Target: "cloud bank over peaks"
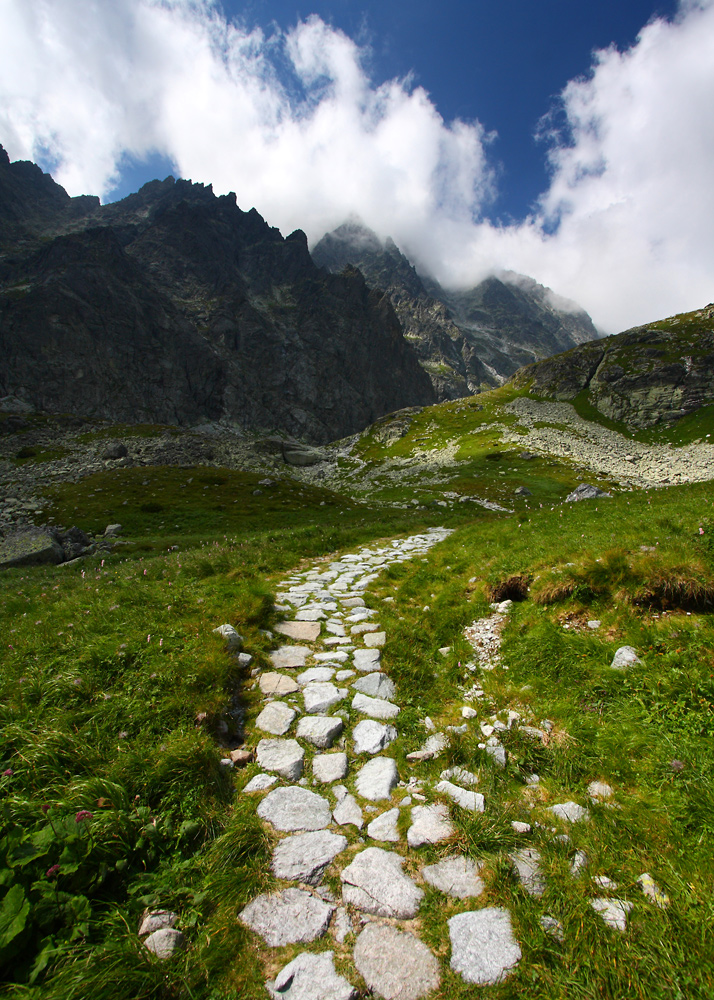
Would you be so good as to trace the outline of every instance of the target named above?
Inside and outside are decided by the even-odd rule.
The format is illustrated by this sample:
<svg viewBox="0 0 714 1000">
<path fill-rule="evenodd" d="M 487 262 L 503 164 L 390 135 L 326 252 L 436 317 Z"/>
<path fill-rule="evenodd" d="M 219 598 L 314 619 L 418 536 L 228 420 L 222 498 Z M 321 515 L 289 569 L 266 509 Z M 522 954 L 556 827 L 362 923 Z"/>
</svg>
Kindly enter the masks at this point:
<svg viewBox="0 0 714 1000">
<path fill-rule="evenodd" d="M 227 21 L 214 0 L 114 0 L 110 5 L 81 0 L 4 0 L 0 12 L 0 140 L 13 158 L 38 159 L 72 193 L 111 194 L 127 156 L 139 160 L 157 152 L 175 164 L 177 174 L 213 184 L 217 194 L 234 190 L 242 208 L 255 207 L 284 233 L 302 227 L 313 242 L 355 214 L 383 238 L 389 236 L 422 267 L 447 286 L 467 286 L 498 270 L 522 272 L 581 304 L 609 332 L 712 300 L 714 195 L 709 177 L 714 150 L 714 0 L 683 3 L 676 22 L 652 21 L 627 53 L 613 49 L 596 53 L 588 76 L 569 82 L 560 97 L 565 130 L 549 134 L 550 185 L 530 218 L 510 226 L 494 226 L 486 216 L 497 185 L 492 139 L 477 121 L 444 121 L 427 92 L 407 79 L 374 83 L 368 71 L 369 52 L 314 15 L 287 31 L 265 32 Z"/>
</svg>

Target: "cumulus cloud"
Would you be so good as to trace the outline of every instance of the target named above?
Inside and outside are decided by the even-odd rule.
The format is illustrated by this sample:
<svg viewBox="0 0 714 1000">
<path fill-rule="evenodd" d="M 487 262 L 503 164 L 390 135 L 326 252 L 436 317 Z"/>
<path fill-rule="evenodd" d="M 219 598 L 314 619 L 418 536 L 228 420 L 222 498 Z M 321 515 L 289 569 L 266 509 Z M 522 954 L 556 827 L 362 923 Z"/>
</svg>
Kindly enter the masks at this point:
<svg viewBox="0 0 714 1000">
<path fill-rule="evenodd" d="M 254 206 L 285 233 L 300 226 L 312 241 L 356 213 L 383 238 L 389 235 L 423 267 L 449 286 L 468 286 L 490 272 L 507 269 L 525 273 L 583 305 L 603 328 L 612 330 L 706 303 L 712 295 L 714 196 L 709 178 L 714 148 L 714 64 L 710 57 L 714 34 L 714 0 L 685 0 L 675 22 L 653 21 L 628 52 L 597 52 L 589 75 L 569 83 L 561 96 L 565 130 L 551 131 L 545 152 L 550 158 L 552 180 L 531 218 L 505 228 L 491 224 L 486 214 L 496 186 L 490 138 L 477 121 L 445 122 L 427 93 L 406 79 L 374 84 L 366 68 L 364 51 L 349 37 L 314 16 L 286 31 L 265 32 L 227 21 L 215 0 L 115 0 L 109 5 L 83 0 L 4 0 L 0 12 L 0 140 L 13 158 L 32 158 L 44 164 L 71 193 L 111 194 L 126 155 L 139 159 L 158 152 L 173 162 L 179 175 L 211 183 L 219 194 L 234 189 L 242 208 Z"/>
</svg>

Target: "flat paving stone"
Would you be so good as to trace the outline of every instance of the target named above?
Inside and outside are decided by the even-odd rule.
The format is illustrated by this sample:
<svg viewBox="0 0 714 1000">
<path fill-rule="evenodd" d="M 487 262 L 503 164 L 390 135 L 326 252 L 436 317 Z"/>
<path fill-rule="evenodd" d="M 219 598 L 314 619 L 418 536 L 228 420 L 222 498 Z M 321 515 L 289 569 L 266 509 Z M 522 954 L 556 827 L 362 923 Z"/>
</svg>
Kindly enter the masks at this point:
<svg viewBox="0 0 714 1000">
<path fill-rule="evenodd" d="M 382 631 L 376 631 L 374 632 L 365 633 L 363 639 L 365 647 L 370 648 L 384 647 L 386 640 L 386 632 Z"/>
<path fill-rule="evenodd" d="M 535 848 L 525 848 L 511 854 L 510 858 L 521 885 L 528 894 L 537 898 L 543 895 L 546 886 L 540 868 L 541 855 Z"/>
<path fill-rule="evenodd" d="M 313 775 L 316 780 L 322 783 L 331 783 L 342 779 L 348 774 L 348 759 L 346 754 L 341 752 L 326 754 L 317 754 L 313 759 Z"/>
<path fill-rule="evenodd" d="M 321 630 L 321 625 L 319 621 L 312 622 L 306 621 L 290 621 L 279 623 L 273 627 L 275 631 L 290 638 L 309 642 L 313 642 L 319 637 Z"/>
<path fill-rule="evenodd" d="M 357 991 L 349 982 L 335 971 L 333 952 L 328 951 L 317 954 L 304 952 L 299 955 L 279 972 L 274 981 L 267 981 L 265 985 L 268 993 L 275 1000 L 354 1000 L 357 996 Z"/>
<path fill-rule="evenodd" d="M 367 834 L 371 839 L 387 842 L 398 842 L 400 839 L 398 828 L 399 812 L 399 808 L 396 807 L 383 813 L 370 822 L 367 827 Z"/>
<path fill-rule="evenodd" d="M 305 622 L 318 622 L 327 618 L 327 616 L 322 609 L 304 608 L 298 611 L 295 615 L 295 620 Z"/>
<path fill-rule="evenodd" d="M 479 812 L 483 812 L 485 807 L 485 802 L 483 794 L 464 789 L 446 780 L 442 780 L 435 787 L 436 791 L 446 795 L 462 808 L 470 811 Z"/>
<path fill-rule="evenodd" d="M 370 719 L 359 722 L 353 729 L 354 749 L 355 755 L 364 753 L 373 754 L 379 753 L 398 737 L 398 733 L 394 726 L 388 725 Z"/>
<path fill-rule="evenodd" d="M 426 844 L 438 843 L 454 835 L 455 829 L 449 818 L 448 807 L 439 803 L 433 805 L 419 806 L 413 807 L 411 811 L 412 823 L 407 834 L 407 840 L 410 847 L 416 847 Z"/>
<path fill-rule="evenodd" d="M 277 736 L 281 736 L 288 732 L 291 725 L 297 714 L 295 710 L 283 702 L 275 701 L 266 705 L 257 718 L 255 723 L 257 728 Z"/>
<path fill-rule="evenodd" d="M 275 894 L 258 896 L 239 913 L 239 920 L 264 939 L 270 947 L 279 947 L 294 943 L 306 943 L 320 938 L 325 932 L 335 907 L 313 896 L 307 891 L 296 888 L 289 888 Z"/>
<path fill-rule="evenodd" d="M 393 790 L 398 783 L 399 777 L 396 763 L 393 759 L 384 757 L 375 757 L 364 765 L 357 774 L 355 781 L 355 786 L 358 794 L 362 797 L 374 802 L 390 798 Z"/>
<path fill-rule="evenodd" d="M 397 930 L 394 926 L 373 923 L 368 923 L 355 942 L 354 957 L 355 966 L 372 992 L 385 1000 L 419 1000 L 436 990 L 440 983 L 440 973 L 438 961 L 425 944 L 413 934 Z"/>
<path fill-rule="evenodd" d="M 289 781 L 296 781 L 302 776 L 305 751 L 294 739 L 263 739 L 258 743 L 256 755 L 259 765 L 268 771 L 272 771 Z"/>
<path fill-rule="evenodd" d="M 299 786 L 274 788 L 259 804 L 257 813 L 260 818 L 270 823 L 275 829 L 285 832 L 294 832 L 324 829 L 331 822 L 331 811 L 328 801 L 319 795 Z"/>
<path fill-rule="evenodd" d="M 403 919 L 410 919 L 416 915 L 424 892 L 401 870 L 405 859 L 398 854 L 371 846 L 360 852 L 342 872 L 340 877 L 343 884 L 343 900 L 346 905 L 352 905 L 364 912 L 384 917 Z"/>
<path fill-rule="evenodd" d="M 357 670 L 365 673 L 372 672 L 379 669 L 380 659 L 380 649 L 356 649 L 352 654 L 354 664 Z"/>
<path fill-rule="evenodd" d="M 267 696 L 273 695 L 282 696 L 294 693 L 299 691 L 299 686 L 294 679 L 286 675 L 275 672 L 266 672 L 260 676 L 259 685 L 261 692 Z"/>
<path fill-rule="evenodd" d="M 339 688 L 329 682 L 312 682 L 303 688 L 305 711 L 310 714 L 322 714 L 330 708 L 341 701 L 348 693 L 347 689 Z"/>
<path fill-rule="evenodd" d="M 271 787 L 278 779 L 277 775 L 262 774 L 258 774 L 251 779 L 243 789 L 243 793 L 255 793 L 264 791 Z"/>
<path fill-rule="evenodd" d="M 347 652 L 332 650 L 332 651 L 314 654 L 314 659 L 319 662 L 328 663 L 333 663 L 337 665 L 343 664 L 348 660 L 349 656 Z"/>
<path fill-rule="evenodd" d="M 341 604 L 346 608 L 365 608 L 365 603 L 364 598 L 360 597 L 346 597 L 341 599 Z"/>
<path fill-rule="evenodd" d="M 373 672 L 359 678 L 352 684 L 352 688 L 358 692 L 371 697 L 382 699 L 389 701 L 394 697 L 395 691 L 395 684 L 386 674 L 379 672 Z"/>
<path fill-rule="evenodd" d="M 354 697 L 352 701 L 352 708 L 357 711 L 376 719 L 390 719 L 394 718 L 399 714 L 400 710 L 399 706 L 380 698 L 373 698 L 358 692 Z"/>
<path fill-rule="evenodd" d="M 347 793 L 341 799 L 333 811 L 333 817 L 336 823 L 341 826 L 354 825 L 358 830 L 362 828 L 364 821 L 362 810 L 353 795 Z"/>
<path fill-rule="evenodd" d="M 453 971 L 459 973 L 466 982 L 482 985 L 496 984 L 506 978 L 521 958 L 521 950 L 513 934 L 509 911 L 500 908 L 491 907 L 476 911 L 458 914 L 448 920 L 452 952 L 450 965 Z"/>
<path fill-rule="evenodd" d="M 311 651 L 308 647 L 285 645 L 270 653 L 271 662 L 276 669 L 284 669 L 301 668 L 305 666 L 306 659 L 310 655 Z"/>
<path fill-rule="evenodd" d="M 433 865 L 424 867 L 421 873 L 425 881 L 441 891 L 455 898 L 463 899 L 468 898 L 476 898 L 484 891 L 485 885 L 479 874 L 481 864 L 461 855 L 457 855 L 445 859 Z"/>
<path fill-rule="evenodd" d="M 316 716 L 304 717 L 299 720 L 296 734 L 298 738 L 303 739 L 320 749 L 330 748 L 342 732 L 344 724 L 340 717 Z"/>
<path fill-rule="evenodd" d="M 321 666 L 319 667 L 311 667 L 300 673 L 296 678 L 298 685 L 303 687 L 311 683 L 318 682 L 330 682 L 335 674 L 335 667 Z"/>
<path fill-rule="evenodd" d="M 326 867 L 346 848 L 348 843 L 345 837 L 326 830 L 319 830 L 286 837 L 278 843 L 273 852 L 272 863 L 272 870 L 276 877 L 291 881 L 297 881 L 313 885 L 319 885 Z"/>
</svg>

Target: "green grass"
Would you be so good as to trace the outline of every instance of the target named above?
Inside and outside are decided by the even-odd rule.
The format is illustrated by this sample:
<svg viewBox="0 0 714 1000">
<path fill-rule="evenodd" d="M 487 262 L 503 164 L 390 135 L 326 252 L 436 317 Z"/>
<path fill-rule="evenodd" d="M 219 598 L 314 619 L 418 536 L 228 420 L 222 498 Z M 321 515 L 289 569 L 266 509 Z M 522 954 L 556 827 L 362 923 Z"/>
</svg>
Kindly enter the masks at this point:
<svg viewBox="0 0 714 1000">
<path fill-rule="evenodd" d="M 1 575 L 0 764 L 0 803 L 5 868 L 0 875 L 0 952 L 8 996 L 118 1000 L 258 1000 L 277 959 L 235 919 L 242 904 L 275 884 L 268 867 L 272 840 L 255 818 L 255 803 L 235 794 L 258 768 L 227 774 L 219 767 L 220 743 L 254 745 L 259 694 L 210 630 L 225 621 L 236 625 L 257 665 L 267 665 L 275 583 L 290 570 L 326 555 L 442 522 L 457 529 L 426 558 L 391 567 L 369 588 L 387 637 L 383 663 L 398 685 L 400 739 L 392 746 L 402 774 L 435 779 L 451 763 L 476 771 L 487 806 L 484 815 L 456 814 L 455 842 L 406 853 L 409 871 L 458 849 L 482 862 L 486 891 L 477 902 L 456 902 L 430 888 L 419 916 L 419 934 L 445 961 L 440 997 L 473 997 L 474 991 L 448 970 L 447 917 L 477 905 L 507 906 L 524 954 L 512 978 L 478 992 L 483 998 L 709 998 L 714 994 L 712 837 L 714 830 L 714 629 L 708 603 L 692 601 L 687 579 L 706 591 L 714 578 L 713 503 L 709 484 L 621 495 L 593 502 L 556 506 L 574 481 L 569 469 L 543 460 L 523 461 L 488 437 L 495 414 L 478 398 L 419 413 L 403 447 L 449 440 L 464 426 L 486 436 L 463 466 L 444 470 L 447 483 L 422 495 L 483 490 L 498 499 L 523 482 L 535 492 L 507 518 L 464 504 L 414 510 L 389 509 L 290 479 L 211 468 L 130 468 L 109 470 L 55 489 L 45 516 L 94 531 L 119 520 L 126 544 L 72 566 L 12 570 Z M 531 591 L 509 615 L 502 647 L 503 670 L 483 674 L 479 719 L 513 707 L 536 725 L 548 717 L 554 728 L 546 746 L 513 731 L 504 736 L 510 763 L 502 772 L 480 748 L 478 728 L 453 739 L 444 758 L 412 766 L 405 755 L 423 744 L 426 714 L 440 727 L 460 724 L 463 693 L 477 678 L 464 668 L 474 654 L 462 634 L 464 626 L 487 615 L 490 589 L 517 574 L 531 579 Z M 609 874 L 635 904 L 624 936 L 608 930 L 589 906 L 593 886 L 568 874 L 574 848 L 588 852 L 592 874 Z M 177 960 L 162 965 L 150 958 L 135 937 L 139 916 L 147 905 L 175 908 L 190 946 Z M 547 805 L 572 798 L 586 805 L 585 788 L 595 778 L 613 784 L 621 810 L 591 806 L 592 821 L 572 828 L 570 848 L 552 841 Z M 549 885 L 543 900 L 533 900 L 514 881 L 507 854 L 528 843 L 539 847 Z M 634 880 L 648 870 L 672 900 L 662 912 L 646 902 Z M 623 674 L 609 670 L 612 654 L 622 644 L 634 645 L 644 662 Z M 561 919 L 566 931 L 563 945 L 544 934 L 538 919 L 544 912 Z M 513 833 L 512 819 L 544 824 L 531 838 Z M 527 790 L 523 778 L 534 770 L 542 777 L 535 794 Z M 339 967 L 350 950 L 331 941 Z M 393 485 L 394 496 L 413 496 L 412 487 Z"/>
</svg>

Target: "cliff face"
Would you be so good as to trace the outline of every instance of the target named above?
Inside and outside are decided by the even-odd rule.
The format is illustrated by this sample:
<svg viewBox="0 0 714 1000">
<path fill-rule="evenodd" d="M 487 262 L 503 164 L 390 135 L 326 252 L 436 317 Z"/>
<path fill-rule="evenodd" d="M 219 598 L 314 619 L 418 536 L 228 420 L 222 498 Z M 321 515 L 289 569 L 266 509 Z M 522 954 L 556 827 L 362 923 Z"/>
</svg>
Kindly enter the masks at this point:
<svg viewBox="0 0 714 1000">
<path fill-rule="evenodd" d="M 473 289 L 461 292 L 447 291 L 432 279 L 421 277 L 391 239 L 382 243 L 374 233 L 355 223 L 347 223 L 322 238 L 312 250 L 313 259 L 321 266 L 334 273 L 349 265 L 359 267 L 369 283 L 384 290 L 390 297 L 405 333 L 430 377 L 440 400 L 456 398 L 502 382 L 521 366 L 597 337 L 597 332 L 588 315 L 572 303 L 566 303 L 531 279 L 509 273 L 486 279 Z"/>
<path fill-rule="evenodd" d="M 512 380 L 518 385 L 528 385 L 533 394 L 559 400 L 583 397 L 604 416 L 624 423 L 633 429 L 642 429 L 674 421 L 706 405 L 714 403 L 714 303 L 704 309 L 633 329 L 591 344 L 587 344 L 522 369 Z"/>
<path fill-rule="evenodd" d="M 185 181 L 154 181 L 121 202 L 101 207 L 96 199 L 72 199 L 34 164 L 12 163 L 0 154 L 0 395 L 16 395 L 42 409 L 122 421 L 191 423 L 225 418 L 245 429 L 281 430 L 319 444 L 357 431 L 389 411 L 436 401 L 431 384 L 406 340 L 387 296 L 369 289 L 358 271 L 328 275 L 313 264 L 304 234 L 298 230 L 285 239 L 254 210 L 241 212 L 233 195 L 216 198 L 210 187 Z"/>
</svg>

